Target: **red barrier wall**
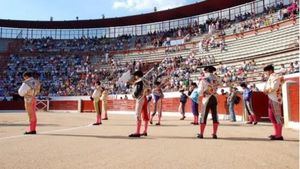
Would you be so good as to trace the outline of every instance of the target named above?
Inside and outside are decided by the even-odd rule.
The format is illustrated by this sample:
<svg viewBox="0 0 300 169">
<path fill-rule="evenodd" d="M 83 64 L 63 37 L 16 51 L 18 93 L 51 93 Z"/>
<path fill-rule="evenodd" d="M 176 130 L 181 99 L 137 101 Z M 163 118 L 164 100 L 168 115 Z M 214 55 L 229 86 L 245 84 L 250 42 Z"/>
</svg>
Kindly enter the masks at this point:
<svg viewBox="0 0 300 169">
<path fill-rule="evenodd" d="M 284 80 L 288 81 L 292 81 L 296 83 L 289 84 L 288 87 L 288 96 L 290 112 L 290 121 L 297 122 L 299 122 L 299 77 L 294 77 L 296 78 L 288 78 Z"/>
<path fill-rule="evenodd" d="M 135 101 L 133 100 L 109 100 L 108 103 L 108 110 L 115 111 L 134 111 L 135 103 Z M 163 99 L 163 111 L 166 112 L 172 112 L 177 113 L 178 111 L 179 102 L 179 98 L 165 98 L 167 99 Z M 218 96 L 218 102 L 219 100 L 218 108 L 218 112 L 221 114 L 226 114 L 225 103 L 226 97 L 224 96 Z M 238 115 L 242 115 L 244 111 L 242 102 L 239 103 L 239 104 L 235 106 L 235 110 L 237 114 Z M 187 104 L 186 105 L 186 112 L 189 113 L 191 112 L 191 100 L 188 100 Z M 93 110 L 93 108 L 85 108 L 87 107 L 83 106 L 82 107 L 83 112 L 89 111 L 91 109 Z M 153 108 L 153 104 L 151 101 L 151 111 Z M 83 101 L 86 102 L 90 102 L 90 103 L 92 107 L 92 102 L 90 101 Z M 201 110 L 201 104 L 199 104 L 199 110 Z M 200 101 L 201 103 L 201 99 L 200 97 Z"/>
<path fill-rule="evenodd" d="M 288 88 L 289 92 L 288 93 L 289 100 L 290 114 L 290 120 L 294 122 L 299 122 L 299 84 L 291 84 Z"/>
<path fill-rule="evenodd" d="M 263 117 L 268 117 L 268 96 L 261 92 L 253 92 L 252 102 L 253 106 L 253 110 L 256 115 L 258 120 L 260 120 L 262 116 Z"/>
<path fill-rule="evenodd" d="M 78 101 L 50 101 L 49 106 L 49 110 L 78 110 Z"/>
<path fill-rule="evenodd" d="M 261 117 L 267 117 L 268 115 L 267 110 L 267 106 L 268 100 L 267 96 L 260 92 L 253 92 L 253 105 L 254 111 L 257 115 L 259 121 Z M 289 86 L 289 93 L 291 112 L 291 120 L 294 121 L 299 122 L 299 83 Z M 135 100 L 108 100 L 108 110 L 113 111 L 134 111 L 135 104 Z M 49 106 L 49 110 L 78 110 L 78 100 L 72 101 L 50 101 Z M 178 113 L 179 98 L 167 98 L 163 100 L 163 112 L 171 112 Z M 0 110 L 24 110 L 24 102 L 18 102 L 12 101 L 6 102 L 0 101 Z M 226 114 L 228 111 L 225 106 L 226 97 L 219 94 L 218 99 L 218 114 Z M 81 112 L 95 112 L 92 101 L 81 101 Z M 244 112 L 243 102 L 242 101 L 237 105 L 235 105 L 235 111 L 238 115 L 242 116 Z M 191 100 L 188 100 L 186 107 L 186 112 L 189 113 L 191 112 Z M 199 103 L 199 110 L 201 110 L 201 104 Z M 153 105 L 151 105 L 151 110 L 153 109 Z M 101 107 L 101 102 L 99 106 Z M 200 99 L 200 103 L 201 103 L 201 98 Z"/>
<path fill-rule="evenodd" d="M 217 109 L 219 114 L 229 114 L 228 106 L 226 105 L 227 103 L 227 97 L 223 95 L 219 95 L 218 98 L 218 109 Z M 238 95 L 241 99 L 240 103 L 234 106 L 234 108 L 236 115 L 243 115 L 244 111 L 244 108 L 242 100 L 242 97 L 239 93 Z"/>
<path fill-rule="evenodd" d="M 115 111 L 134 111 L 135 104 L 135 100 L 108 100 L 108 110 Z M 77 110 L 78 108 L 78 101 L 50 101 L 49 105 L 49 109 L 52 110 Z M 179 98 L 166 98 L 168 99 L 163 99 L 163 111 L 168 112 L 178 112 L 179 100 Z M 11 101 L 9 102 L 0 102 L 0 110 L 24 110 L 24 103 L 22 102 L 17 102 Z M 94 112 L 93 102 L 84 100 L 82 101 L 81 102 L 81 111 L 84 112 Z M 225 114 L 226 110 L 224 105 L 225 101 L 225 96 L 218 96 L 219 103 L 218 106 L 218 112 L 221 114 Z M 238 115 L 242 115 L 243 113 L 243 106 L 242 102 L 234 107 L 237 114 Z M 191 100 L 188 100 L 187 104 L 186 105 L 186 112 L 191 112 Z M 199 109 L 201 109 L 201 104 L 199 104 Z M 151 109 L 153 106 L 151 102 L 151 104 Z M 100 103 L 100 108 L 101 106 L 101 101 Z M 200 101 L 201 103 L 201 99 L 200 97 Z"/>
<path fill-rule="evenodd" d="M 36 108 L 39 110 L 47 111 L 47 101 L 46 101 L 42 100 L 44 101 L 37 101 L 36 104 Z"/>
<path fill-rule="evenodd" d="M 81 103 L 81 112 L 95 112 L 94 105 L 93 106 L 93 101 L 86 100 L 82 100 Z M 100 100 L 99 104 L 100 110 L 101 108 L 101 102 Z"/>
<path fill-rule="evenodd" d="M 0 110 L 25 110 L 24 103 L 23 101 L 0 101 Z"/>
<path fill-rule="evenodd" d="M 135 103 L 135 101 L 133 100 L 108 100 L 108 110 L 117 111 L 134 111 Z"/>
</svg>

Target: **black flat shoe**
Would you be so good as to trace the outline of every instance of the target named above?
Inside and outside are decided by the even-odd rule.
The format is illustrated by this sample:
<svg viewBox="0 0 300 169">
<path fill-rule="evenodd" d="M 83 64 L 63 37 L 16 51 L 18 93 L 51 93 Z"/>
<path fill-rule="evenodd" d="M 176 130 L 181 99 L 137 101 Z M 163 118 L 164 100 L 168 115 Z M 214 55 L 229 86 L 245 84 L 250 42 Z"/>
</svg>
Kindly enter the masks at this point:
<svg viewBox="0 0 300 169">
<path fill-rule="evenodd" d="M 95 123 L 92 125 L 101 125 L 103 123 Z"/>
<path fill-rule="evenodd" d="M 36 133 L 36 131 L 29 131 L 31 132 L 26 132 L 23 134 L 28 135 L 35 135 Z"/>
<path fill-rule="evenodd" d="M 217 135 L 216 134 L 212 134 L 212 137 L 213 139 L 217 139 Z"/>
<path fill-rule="evenodd" d="M 141 136 L 147 136 L 147 133 L 142 133 Z"/>
<path fill-rule="evenodd" d="M 140 137 L 141 135 L 142 134 L 133 133 L 135 134 L 131 134 L 127 137 Z"/>
<path fill-rule="evenodd" d="M 270 140 L 283 140 L 285 139 L 281 136 L 282 137 L 274 137 L 276 136 L 272 137 L 271 136 Z"/>
<path fill-rule="evenodd" d="M 255 125 L 259 122 L 254 122 L 253 125 Z"/>
<path fill-rule="evenodd" d="M 271 135 L 267 137 L 270 138 L 270 139 L 274 137 L 275 137 L 275 135 Z"/>
<path fill-rule="evenodd" d="M 108 118 L 104 118 L 101 120 L 108 120 Z"/>
<path fill-rule="evenodd" d="M 204 138 L 202 134 L 197 134 L 197 138 L 202 139 Z"/>
<path fill-rule="evenodd" d="M 158 126 L 162 124 L 159 123 L 154 124 Z"/>
<path fill-rule="evenodd" d="M 152 126 L 153 122 L 152 121 L 149 122 Z"/>
<path fill-rule="evenodd" d="M 183 117 L 179 119 L 182 120 L 183 120 L 187 117 L 183 116 Z"/>
</svg>

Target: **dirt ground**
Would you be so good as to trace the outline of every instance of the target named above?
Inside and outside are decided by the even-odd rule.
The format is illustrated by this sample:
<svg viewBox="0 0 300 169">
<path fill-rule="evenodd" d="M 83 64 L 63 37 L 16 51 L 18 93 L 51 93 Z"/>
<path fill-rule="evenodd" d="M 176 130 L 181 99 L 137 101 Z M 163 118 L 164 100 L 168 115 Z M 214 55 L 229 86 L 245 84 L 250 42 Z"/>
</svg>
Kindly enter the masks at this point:
<svg viewBox="0 0 300 169">
<path fill-rule="evenodd" d="M 243 168 L 256 169 L 299 169 L 299 131 L 290 129 L 284 129 L 283 133 L 286 141 L 268 141 L 267 136 L 273 133 L 272 126 L 268 123 L 260 123 L 255 126 L 251 126 L 241 123 L 233 123 L 222 121 L 218 132 L 218 140 L 211 139 L 212 125 L 210 120 L 206 129 L 205 139 L 197 139 L 196 137 L 199 127 L 190 125 L 191 117 L 184 121 L 178 120 L 178 117 L 163 117 L 162 126 L 149 126 L 148 137 L 136 138 L 128 138 L 128 135 L 135 130 L 135 120 L 134 115 L 110 115 L 108 122 L 103 120 L 103 125 L 99 126 L 91 126 L 90 124 L 94 122 L 95 114 L 90 113 L 86 114 L 66 113 L 38 113 L 38 134 L 33 136 L 24 136 L 23 133 L 27 128 L 27 117 L 25 113 L 10 112 L 10 113 L 0 112 L 0 169 L 7 169 L 97 169 L 201 169 L 239 169 Z"/>
</svg>

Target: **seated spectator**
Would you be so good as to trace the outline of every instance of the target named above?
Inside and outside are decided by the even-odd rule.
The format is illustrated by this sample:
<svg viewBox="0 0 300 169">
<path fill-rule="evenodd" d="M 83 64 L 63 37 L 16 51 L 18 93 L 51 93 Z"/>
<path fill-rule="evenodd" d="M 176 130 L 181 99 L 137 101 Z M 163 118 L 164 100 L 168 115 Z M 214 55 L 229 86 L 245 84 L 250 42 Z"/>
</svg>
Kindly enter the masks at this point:
<svg viewBox="0 0 300 169">
<path fill-rule="evenodd" d="M 299 73 L 299 66 L 298 61 L 295 61 L 294 66 L 294 73 Z"/>
<path fill-rule="evenodd" d="M 290 74 L 294 73 L 295 71 L 294 64 L 292 63 L 290 63 L 290 67 L 289 65 L 287 72 Z"/>
<path fill-rule="evenodd" d="M 287 71 L 284 64 L 281 64 L 281 68 L 280 68 L 279 72 L 281 75 L 285 75 L 287 72 Z"/>
</svg>

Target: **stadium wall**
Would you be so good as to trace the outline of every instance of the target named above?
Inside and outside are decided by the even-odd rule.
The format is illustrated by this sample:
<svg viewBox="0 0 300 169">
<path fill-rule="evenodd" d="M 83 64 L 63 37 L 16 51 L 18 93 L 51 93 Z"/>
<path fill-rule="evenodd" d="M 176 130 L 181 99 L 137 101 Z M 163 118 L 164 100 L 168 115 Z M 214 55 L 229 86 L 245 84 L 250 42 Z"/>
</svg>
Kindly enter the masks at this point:
<svg viewBox="0 0 300 169">
<path fill-rule="evenodd" d="M 284 76 L 286 82 L 283 87 L 283 108 L 285 123 L 285 127 L 296 128 L 300 129 L 299 116 L 299 79 L 300 74 L 298 74 Z M 64 112 L 80 112 L 82 113 L 95 112 L 92 101 L 90 101 L 88 95 L 83 97 L 54 97 L 53 100 L 42 100 L 38 101 L 37 107 L 38 109 L 53 112 L 51 111 Z M 261 92 L 254 92 L 253 97 L 253 103 L 254 111 L 257 115 L 259 120 L 268 119 L 268 107 L 267 109 L 268 97 Z M 114 96 L 111 96 L 108 101 L 108 110 L 116 112 L 134 112 L 135 101 L 131 99 L 127 100 L 121 99 L 114 99 Z M 171 113 L 174 115 L 178 114 L 179 98 L 179 93 L 178 92 L 174 93 L 166 93 L 166 98 L 163 99 L 163 112 Z M 10 101 L 6 102 L 0 101 L 0 110 L 24 110 L 24 103 L 22 102 Z M 218 111 L 220 116 L 224 117 L 228 116 L 228 110 L 226 104 L 226 97 L 222 95 L 218 95 Z M 235 106 L 235 111 L 239 120 L 246 120 L 247 116 L 245 115 L 243 102 L 241 102 Z M 191 114 L 191 102 L 189 99 L 186 105 L 186 112 Z M 199 104 L 199 110 L 201 110 L 201 104 Z M 200 97 L 200 102 L 202 100 Z"/>
<path fill-rule="evenodd" d="M 285 78 L 286 82 L 283 86 L 283 108 L 285 124 L 284 123 L 285 127 L 289 128 L 300 129 L 299 114 L 299 72 L 298 75 L 292 75 L 288 77 Z"/>
<path fill-rule="evenodd" d="M 83 113 L 90 112 L 94 112 L 94 109 L 92 101 L 78 99 L 80 100 L 52 100 L 48 101 L 44 100 L 38 101 L 38 109 L 47 111 L 66 112 L 79 112 Z M 267 104 L 268 99 L 263 93 L 259 92 L 255 92 L 253 96 L 254 111 L 257 113 L 259 120 L 262 117 L 267 117 Z M 135 101 L 133 100 L 128 100 L 112 99 L 108 101 L 108 111 L 127 111 L 134 112 Z M 167 98 L 163 99 L 163 112 L 167 112 L 178 113 L 179 99 L 178 97 L 174 98 Z M 0 110 L 24 110 L 24 102 L 8 101 L 10 102 L 0 102 Z M 225 116 L 229 114 L 228 109 L 226 105 L 226 97 L 222 95 L 218 95 L 218 110 L 219 114 Z M 243 102 L 241 102 L 235 106 L 235 111 L 240 120 L 245 119 L 244 112 L 244 107 Z M 191 114 L 191 102 L 189 99 L 186 105 L 186 112 Z M 199 110 L 202 110 L 201 104 L 199 104 Z M 42 106 L 47 104 L 49 106 Z M 203 100 L 200 98 L 200 102 Z"/>
</svg>

